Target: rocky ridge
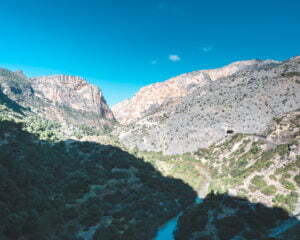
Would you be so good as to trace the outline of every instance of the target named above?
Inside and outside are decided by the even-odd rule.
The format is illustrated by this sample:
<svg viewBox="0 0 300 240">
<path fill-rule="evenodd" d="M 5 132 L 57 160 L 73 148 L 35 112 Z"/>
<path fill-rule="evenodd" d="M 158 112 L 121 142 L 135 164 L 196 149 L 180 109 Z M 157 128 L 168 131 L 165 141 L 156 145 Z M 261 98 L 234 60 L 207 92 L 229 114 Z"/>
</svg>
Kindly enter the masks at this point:
<svg viewBox="0 0 300 240">
<path fill-rule="evenodd" d="M 280 62 L 270 61 L 251 61 L 246 64 L 235 63 L 220 70 L 211 70 L 217 77 L 213 80 L 209 80 L 204 84 L 203 77 L 200 84 L 194 84 L 184 96 L 165 99 L 163 103 L 151 107 L 143 113 L 142 117 L 135 119 L 133 123 L 123 127 L 116 132 L 123 144 L 130 148 L 136 147 L 144 151 L 160 151 L 166 154 L 178 154 L 195 151 L 199 148 L 207 147 L 217 141 L 232 133 L 259 133 L 265 130 L 274 117 L 299 108 L 300 104 L 300 57 L 295 57 L 286 61 Z M 192 74 L 209 77 L 200 72 L 180 76 L 181 82 L 189 82 Z M 138 108 L 133 102 L 141 93 L 139 93 L 132 99 L 132 104 L 127 106 L 131 109 Z M 159 96 L 160 90 L 150 87 L 152 91 L 151 96 Z M 113 108 L 118 119 L 120 119 L 120 114 Z"/>
<path fill-rule="evenodd" d="M 112 107 L 112 109 L 118 121 L 122 124 L 128 124 L 148 115 L 146 114 L 159 108 L 160 105 L 164 105 L 173 101 L 175 105 L 180 102 L 180 98 L 185 96 L 192 91 L 194 87 L 198 87 L 206 85 L 221 78 L 227 77 L 241 70 L 256 68 L 262 65 L 271 64 L 275 64 L 278 62 L 271 60 L 264 61 L 256 60 L 250 60 L 244 61 L 235 62 L 224 67 L 215 69 L 195 71 L 190 73 L 183 74 L 165 81 L 152 84 L 141 89 L 136 93 L 134 97 L 119 103 Z"/>
<path fill-rule="evenodd" d="M 111 126 L 115 119 L 113 114 L 106 102 L 100 89 L 94 85 L 90 84 L 80 77 L 63 75 L 44 76 L 40 77 L 28 78 L 21 72 L 14 72 L 4 69 L 0 69 L 0 77 L 1 91 L 8 97 L 22 106 L 28 107 L 33 111 L 50 119 L 65 123 L 89 125 L 97 128 L 101 128 L 104 126 Z"/>
</svg>

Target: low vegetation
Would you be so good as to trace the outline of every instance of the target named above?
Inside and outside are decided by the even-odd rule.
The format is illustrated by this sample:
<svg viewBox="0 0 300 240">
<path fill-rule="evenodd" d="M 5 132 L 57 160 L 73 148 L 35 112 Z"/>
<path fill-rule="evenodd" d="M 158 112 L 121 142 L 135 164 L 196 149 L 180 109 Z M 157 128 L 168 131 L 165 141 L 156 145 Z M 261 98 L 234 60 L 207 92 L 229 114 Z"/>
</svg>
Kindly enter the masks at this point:
<svg viewBox="0 0 300 240">
<path fill-rule="evenodd" d="M 297 218 L 290 218 L 288 213 L 284 210 L 280 208 L 271 208 L 259 203 L 250 203 L 246 198 L 233 197 L 226 194 L 214 194 L 210 193 L 206 197 L 203 202 L 187 209 L 179 219 L 178 227 L 175 233 L 175 240 L 200 239 L 214 239 L 218 240 L 241 239 L 268 239 L 271 229 L 276 227 L 281 224 L 286 220 L 293 221 L 297 221 Z"/>
<path fill-rule="evenodd" d="M 12 111 L 7 106 L 1 105 L 0 122 L 0 239 L 6 240 L 13 239 L 82 239 L 83 234 L 90 234 L 94 240 L 123 239 L 127 240 L 144 239 L 152 239 L 159 226 L 189 205 L 194 201 L 196 194 L 191 188 L 180 180 L 170 177 L 163 176 L 149 163 L 117 147 L 91 142 L 67 139 L 79 128 L 69 128 L 30 114 L 25 116 Z M 93 237 L 93 227 L 96 231 Z M 89 131 L 89 127 L 82 130 Z"/>
</svg>

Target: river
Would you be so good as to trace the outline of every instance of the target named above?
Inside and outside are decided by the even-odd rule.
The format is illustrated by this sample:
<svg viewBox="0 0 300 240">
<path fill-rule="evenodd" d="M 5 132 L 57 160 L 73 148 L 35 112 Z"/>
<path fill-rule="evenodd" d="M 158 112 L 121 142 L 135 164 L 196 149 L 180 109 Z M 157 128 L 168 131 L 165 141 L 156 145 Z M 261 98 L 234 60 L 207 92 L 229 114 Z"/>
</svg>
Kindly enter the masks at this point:
<svg viewBox="0 0 300 240">
<path fill-rule="evenodd" d="M 159 230 L 156 237 L 155 236 L 154 240 L 174 240 L 174 238 L 173 234 L 177 226 L 177 222 L 179 218 L 182 213 L 182 212 L 175 217 L 171 219 L 159 228 Z M 198 196 L 195 200 L 195 203 L 201 203 L 202 201 Z"/>
</svg>

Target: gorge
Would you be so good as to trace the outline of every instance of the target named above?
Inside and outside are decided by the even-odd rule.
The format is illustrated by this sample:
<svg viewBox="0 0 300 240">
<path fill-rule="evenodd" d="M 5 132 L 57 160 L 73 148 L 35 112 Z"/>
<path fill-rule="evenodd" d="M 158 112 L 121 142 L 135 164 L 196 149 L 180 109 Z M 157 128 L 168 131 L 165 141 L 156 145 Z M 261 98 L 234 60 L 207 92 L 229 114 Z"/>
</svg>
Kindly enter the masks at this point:
<svg viewBox="0 0 300 240">
<path fill-rule="evenodd" d="M 63 75 L 44 76 L 28 78 L 23 72 L 0 68 L 0 238 L 4 240 L 12 239 L 23 240 L 39 239 L 102 240 L 145 240 L 250 239 L 299 239 L 300 187 L 300 57 L 296 56 L 285 61 L 263 60 L 239 61 L 217 69 L 195 71 L 144 87 L 131 98 L 116 105 L 110 109 L 100 89 L 80 77 Z"/>
</svg>

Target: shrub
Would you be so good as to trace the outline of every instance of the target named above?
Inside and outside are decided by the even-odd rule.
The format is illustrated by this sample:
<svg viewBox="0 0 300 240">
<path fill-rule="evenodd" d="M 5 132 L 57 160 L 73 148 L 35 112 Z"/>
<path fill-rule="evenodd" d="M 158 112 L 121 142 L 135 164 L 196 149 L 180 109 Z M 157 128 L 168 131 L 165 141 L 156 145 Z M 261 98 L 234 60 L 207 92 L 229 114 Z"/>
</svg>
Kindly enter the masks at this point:
<svg viewBox="0 0 300 240">
<path fill-rule="evenodd" d="M 250 150 L 251 153 L 254 154 L 258 153 L 260 150 L 260 148 L 255 144 L 253 144 L 251 149 Z"/>
<path fill-rule="evenodd" d="M 296 175 L 294 178 L 295 181 L 300 188 L 300 175 Z"/>
<path fill-rule="evenodd" d="M 261 189 L 265 187 L 266 187 L 267 184 L 266 183 L 262 176 L 257 175 L 253 177 L 251 181 L 251 183 Z"/>
<path fill-rule="evenodd" d="M 286 189 L 294 191 L 295 189 L 295 187 L 293 183 L 284 179 L 283 180 L 282 178 L 281 183 Z"/>
<path fill-rule="evenodd" d="M 289 149 L 288 144 L 280 144 L 282 145 L 278 145 L 276 148 L 276 152 L 282 157 L 288 153 L 289 151 Z"/>
<path fill-rule="evenodd" d="M 274 185 L 270 185 L 268 186 L 267 186 L 262 189 L 261 190 L 262 193 L 268 196 L 273 195 L 275 194 L 277 189 L 276 188 Z"/>
</svg>

